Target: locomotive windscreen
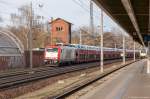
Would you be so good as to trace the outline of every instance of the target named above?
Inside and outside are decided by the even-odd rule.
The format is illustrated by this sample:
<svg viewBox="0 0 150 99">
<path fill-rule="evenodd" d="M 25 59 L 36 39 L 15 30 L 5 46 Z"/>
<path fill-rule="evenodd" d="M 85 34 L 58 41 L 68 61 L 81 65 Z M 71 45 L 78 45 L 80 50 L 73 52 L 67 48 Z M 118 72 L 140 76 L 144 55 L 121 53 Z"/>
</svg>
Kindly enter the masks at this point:
<svg viewBox="0 0 150 99">
<path fill-rule="evenodd" d="M 58 57 L 58 48 L 47 48 L 45 54 L 45 58 L 52 59 L 57 59 Z"/>
<path fill-rule="evenodd" d="M 49 48 L 48 47 L 47 52 L 57 52 L 58 50 L 58 48 Z"/>
</svg>

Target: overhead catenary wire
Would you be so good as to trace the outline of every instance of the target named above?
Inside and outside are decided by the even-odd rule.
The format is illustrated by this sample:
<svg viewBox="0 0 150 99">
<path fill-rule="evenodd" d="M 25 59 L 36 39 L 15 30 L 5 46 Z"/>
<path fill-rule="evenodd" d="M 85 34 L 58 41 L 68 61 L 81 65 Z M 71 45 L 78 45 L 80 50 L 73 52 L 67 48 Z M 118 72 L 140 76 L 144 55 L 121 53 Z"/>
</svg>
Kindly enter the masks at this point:
<svg viewBox="0 0 150 99">
<path fill-rule="evenodd" d="M 89 13 L 90 13 L 90 9 L 88 7 L 87 9 L 87 5 L 85 8 L 85 4 L 83 5 L 84 4 L 75 0 L 72 0 L 72 1 L 82 8 L 84 10 Z M 94 17 L 98 19 L 99 19 L 99 16 L 98 16 L 94 14 Z"/>
<path fill-rule="evenodd" d="M 84 2 L 82 1 L 84 0 L 79 0 L 80 3 L 88 8 L 89 8 L 89 4 L 87 4 Z M 94 8 L 93 11 L 93 13 L 97 14 L 97 12 Z M 92 0 L 87 0 L 90 4 L 90 2 Z M 93 7 L 97 7 L 95 8 L 100 9 L 96 6 Z M 93 2 L 93 4 L 94 4 L 94 3 Z M 85 1 L 86 1 L 86 0 L 85 0 Z"/>
</svg>

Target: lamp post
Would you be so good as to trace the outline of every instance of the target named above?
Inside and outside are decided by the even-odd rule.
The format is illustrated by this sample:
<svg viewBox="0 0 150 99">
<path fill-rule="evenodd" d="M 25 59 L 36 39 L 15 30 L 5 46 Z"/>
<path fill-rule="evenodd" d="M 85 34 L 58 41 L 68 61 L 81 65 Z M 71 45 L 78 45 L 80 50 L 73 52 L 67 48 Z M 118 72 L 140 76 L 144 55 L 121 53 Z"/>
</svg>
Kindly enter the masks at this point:
<svg viewBox="0 0 150 99">
<path fill-rule="evenodd" d="M 33 63 L 32 56 L 33 58 L 32 53 L 33 55 L 32 50 L 32 26 L 33 16 L 33 12 L 31 11 L 33 11 L 32 7 L 32 3 L 31 1 L 30 8 L 30 15 L 29 16 L 30 20 L 29 33 L 29 44 L 30 58 L 30 69 L 34 68 L 33 67 Z"/>
<path fill-rule="evenodd" d="M 80 28 L 80 45 L 82 45 L 82 30 Z"/>
<path fill-rule="evenodd" d="M 100 31 L 101 38 L 100 45 L 101 50 L 99 51 L 101 52 L 100 55 L 100 71 L 103 72 L 104 71 L 103 68 L 103 64 L 104 66 L 103 61 L 104 61 L 103 56 L 104 56 L 103 53 L 103 11 L 101 9 L 101 22 L 100 20 L 101 25 L 99 26 L 101 26 Z"/>
<path fill-rule="evenodd" d="M 32 2 L 31 0 L 30 6 L 29 19 L 30 23 L 29 21 L 29 32 L 28 41 L 29 45 L 28 43 L 29 47 L 30 55 L 29 53 L 30 57 L 30 69 L 34 68 L 33 67 L 33 62 L 32 57 L 33 59 L 33 54 L 32 50 L 33 46 L 32 47 L 33 43 L 32 45 L 33 41 L 33 37 L 32 30 L 34 23 L 33 25 L 34 17 L 34 11 L 32 6 Z M 44 6 L 43 5 L 39 5 L 40 8 Z M 32 71 L 31 73 L 33 73 Z"/>
</svg>

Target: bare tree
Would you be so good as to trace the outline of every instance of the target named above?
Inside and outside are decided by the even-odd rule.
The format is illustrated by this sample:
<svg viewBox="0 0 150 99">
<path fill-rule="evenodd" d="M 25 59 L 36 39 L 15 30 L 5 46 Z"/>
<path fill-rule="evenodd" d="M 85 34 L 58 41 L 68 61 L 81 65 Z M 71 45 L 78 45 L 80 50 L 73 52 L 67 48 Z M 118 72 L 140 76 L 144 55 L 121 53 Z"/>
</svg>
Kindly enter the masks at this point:
<svg viewBox="0 0 150 99">
<path fill-rule="evenodd" d="M 90 45 L 101 46 L 99 45 L 100 43 L 100 35 L 97 30 L 96 36 L 88 32 L 88 28 L 90 27 L 84 26 L 83 27 L 79 27 L 81 28 L 74 30 L 76 31 L 72 31 L 74 32 L 72 33 L 76 35 L 72 36 L 72 42 L 75 43 L 79 43 L 80 36 L 79 38 L 79 35 L 81 29 L 82 31 L 81 30 L 82 36 L 82 44 Z M 107 47 L 116 48 L 114 47 L 118 48 L 122 48 L 123 46 L 122 47 L 123 39 L 122 41 L 123 35 L 123 33 L 118 29 L 114 27 L 115 28 L 112 28 L 111 32 L 105 32 L 103 33 L 104 39 L 104 46 Z M 132 37 L 128 36 L 129 35 L 124 35 L 125 37 L 126 49 L 133 49 L 133 41 Z M 140 44 L 138 43 L 136 43 L 136 48 L 139 48 L 140 46 Z"/>
<path fill-rule="evenodd" d="M 24 45 L 25 49 L 28 49 L 28 35 L 29 31 L 30 15 L 29 17 L 30 10 L 30 6 L 28 5 L 24 5 L 19 8 L 18 9 L 18 14 L 14 13 L 13 12 L 10 16 L 12 22 L 12 26 L 8 26 L 8 29 L 14 33 L 22 42 Z M 39 20 L 44 17 L 40 17 L 39 15 L 35 15 L 34 13 L 33 19 L 32 23 L 33 22 L 32 32 L 33 36 L 33 48 L 40 47 L 44 47 L 44 41 L 46 37 L 46 33 L 44 29 L 42 28 L 44 28 L 44 24 L 43 21 Z"/>
</svg>

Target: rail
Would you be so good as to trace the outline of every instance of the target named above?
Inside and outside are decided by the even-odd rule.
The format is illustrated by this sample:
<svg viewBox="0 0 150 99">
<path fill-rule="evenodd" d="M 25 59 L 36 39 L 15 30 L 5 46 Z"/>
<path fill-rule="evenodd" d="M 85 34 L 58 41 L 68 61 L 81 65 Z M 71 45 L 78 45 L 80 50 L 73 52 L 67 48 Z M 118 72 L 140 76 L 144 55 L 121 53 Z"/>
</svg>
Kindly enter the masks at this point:
<svg viewBox="0 0 150 99">
<path fill-rule="evenodd" d="M 95 62 L 97 63 L 81 64 L 71 66 L 57 67 L 51 67 L 39 68 L 30 70 L 30 69 L 28 70 L 20 71 L 9 73 L 4 74 L 0 75 L 0 90 L 6 89 L 10 87 L 15 87 L 21 84 L 34 81 L 50 77 L 52 77 L 67 73 L 73 72 L 86 69 L 95 67 L 99 66 L 99 62 Z M 34 73 L 29 73 L 32 71 Z M 107 63 L 105 62 L 105 64 L 109 64 Z M 115 61 L 116 63 L 116 60 Z"/>
</svg>

